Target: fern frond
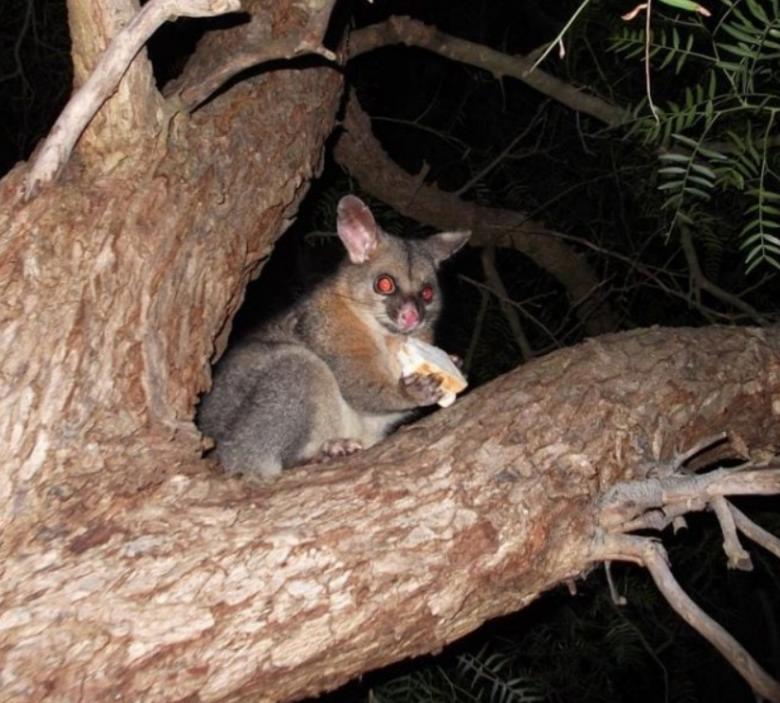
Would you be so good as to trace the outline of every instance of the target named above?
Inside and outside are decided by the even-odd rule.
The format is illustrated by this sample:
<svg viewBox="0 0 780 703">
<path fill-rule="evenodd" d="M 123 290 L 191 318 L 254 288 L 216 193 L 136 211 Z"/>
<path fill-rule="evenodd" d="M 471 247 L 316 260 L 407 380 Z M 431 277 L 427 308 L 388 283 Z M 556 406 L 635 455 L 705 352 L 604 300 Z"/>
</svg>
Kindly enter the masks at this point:
<svg viewBox="0 0 780 703">
<path fill-rule="evenodd" d="M 742 142 L 745 150 L 740 154 L 741 158 L 735 160 L 735 166 L 745 178 L 748 186 L 746 194 L 753 201 L 744 213 L 748 221 L 743 227 L 739 235 L 743 239 L 741 247 L 747 251 L 745 262 L 747 272 L 751 271 L 762 262 L 780 270 L 780 183 L 777 175 L 769 166 L 769 151 L 771 147 L 771 137 L 776 111 L 771 111 L 763 137 L 760 153 L 751 139 L 747 139 Z M 753 179 L 748 177 L 757 170 L 757 174 Z"/>
<path fill-rule="evenodd" d="M 675 150 L 662 153 L 659 158 L 663 165 L 658 172 L 663 181 L 657 188 L 667 196 L 661 208 L 673 212 L 669 232 L 673 230 L 679 221 L 688 224 L 694 222 L 690 210 L 690 204 L 710 200 L 718 178 L 714 167 L 717 162 L 727 161 L 727 157 L 723 154 L 703 145 L 707 130 L 696 140 L 675 132 L 671 137 L 677 144 Z"/>
<path fill-rule="evenodd" d="M 523 674 L 516 675 L 512 674 L 513 662 L 511 656 L 504 653 L 495 652 L 491 654 L 487 654 L 487 647 L 483 647 L 476 655 L 464 654 L 459 657 L 457 670 L 460 676 L 467 680 L 472 691 L 479 694 L 483 691 L 489 691 L 488 700 L 492 703 L 538 703 L 544 700 L 544 696 L 536 682 L 528 676 Z"/>
<path fill-rule="evenodd" d="M 713 122 L 719 115 L 720 111 L 715 102 L 718 98 L 718 80 L 714 69 L 708 69 L 702 80 L 694 85 L 685 87 L 681 102 L 673 101 L 656 105 L 657 120 L 646 109 L 647 101 L 645 96 L 632 110 L 635 119 L 629 130 L 629 134 L 641 139 L 644 144 L 666 147 L 671 143 L 673 134 L 691 130 L 700 124 Z"/>
<path fill-rule="evenodd" d="M 730 7 L 719 24 L 714 39 L 719 55 L 717 66 L 745 93 L 755 92 L 757 79 L 772 77 L 773 67 L 766 62 L 776 61 L 780 56 L 780 16 L 776 1 L 772 0 L 773 10 L 771 17 L 764 9 L 760 3 L 755 0 L 748 0 L 742 3 L 723 0 Z M 726 56 L 722 56 L 720 52 L 725 52 Z"/>
<path fill-rule="evenodd" d="M 682 32 L 676 25 L 666 28 L 661 28 L 651 36 L 650 49 L 650 57 L 654 62 L 657 70 L 662 70 L 673 64 L 675 76 L 679 74 L 690 59 L 702 61 L 708 64 L 716 64 L 717 56 L 693 49 L 696 39 L 693 31 Z M 644 28 L 636 28 L 625 26 L 611 39 L 610 50 L 624 55 L 626 59 L 639 58 L 644 54 L 646 43 L 646 36 Z"/>
</svg>

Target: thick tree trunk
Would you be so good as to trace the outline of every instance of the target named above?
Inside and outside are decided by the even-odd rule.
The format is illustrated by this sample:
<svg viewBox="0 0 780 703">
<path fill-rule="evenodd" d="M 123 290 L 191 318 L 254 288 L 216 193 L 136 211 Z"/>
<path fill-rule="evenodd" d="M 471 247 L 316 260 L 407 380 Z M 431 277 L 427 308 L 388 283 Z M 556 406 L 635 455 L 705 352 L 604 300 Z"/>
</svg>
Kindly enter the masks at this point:
<svg viewBox="0 0 780 703">
<path fill-rule="evenodd" d="M 383 443 L 337 466 L 302 468 L 257 488 L 207 472 L 173 475 L 134 496 L 112 497 L 101 514 L 50 517 L 4 558 L 0 623 L 3 700 L 77 699 L 90 700 L 283 700 L 330 688 L 367 669 L 438 648 L 494 616 L 521 608 L 553 585 L 583 573 L 600 554 L 604 528 L 603 494 L 617 482 L 663 472 L 677 451 L 719 432 L 730 432 L 738 444 L 757 452 L 780 442 L 780 332 L 713 328 L 700 330 L 652 330 L 606 337 L 538 360 L 494 382 Z"/>
<path fill-rule="evenodd" d="M 321 160 L 324 140 L 332 129 L 342 78 L 330 68 L 271 72 L 239 84 L 189 117 L 169 110 L 160 131 L 108 167 L 92 168 L 79 152 L 67 167 L 63 179 L 26 204 L 20 196 L 27 166 L 20 163 L 0 184 L 0 362 L 2 369 L 0 401 L 0 454 L 5 459 L 0 481 L 0 501 L 14 508 L 1 514 L 2 528 L 41 521 L 48 512 L 66 507 L 80 511 L 159 480 L 179 463 L 194 461 L 201 454 L 201 439 L 192 422 L 196 397 L 209 385 L 209 363 L 223 347 L 246 283 L 272 249 L 276 237 L 285 229 Z M 5 549 L 15 541 L 6 537 Z"/>
</svg>

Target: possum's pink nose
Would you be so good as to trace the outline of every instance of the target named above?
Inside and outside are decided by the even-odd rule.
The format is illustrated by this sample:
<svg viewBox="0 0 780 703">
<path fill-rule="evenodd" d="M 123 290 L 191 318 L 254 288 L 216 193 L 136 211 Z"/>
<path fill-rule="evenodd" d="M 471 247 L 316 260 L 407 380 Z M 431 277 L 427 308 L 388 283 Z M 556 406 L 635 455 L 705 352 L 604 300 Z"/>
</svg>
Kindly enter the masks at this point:
<svg viewBox="0 0 780 703">
<path fill-rule="evenodd" d="M 405 331 L 410 331 L 418 325 L 420 321 L 420 316 L 416 306 L 412 303 L 407 302 L 403 304 L 399 312 L 399 319 L 400 327 Z"/>
</svg>

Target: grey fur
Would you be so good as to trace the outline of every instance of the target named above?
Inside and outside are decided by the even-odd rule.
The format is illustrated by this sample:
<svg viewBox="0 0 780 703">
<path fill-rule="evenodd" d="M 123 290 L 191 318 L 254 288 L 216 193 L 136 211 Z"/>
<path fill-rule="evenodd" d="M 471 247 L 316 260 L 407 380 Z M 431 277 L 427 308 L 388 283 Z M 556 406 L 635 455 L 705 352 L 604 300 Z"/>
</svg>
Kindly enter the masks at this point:
<svg viewBox="0 0 780 703">
<path fill-rule="evenodd" d="M 339 205 L 339 233 L 351 256 L 338 271 L 284 315 L 250 335 L 228 351 L 215 370 L 213 389 L 203 399 L 198 419 L 201 430 L 216 439 L 218 456 L 225 470 L 272 476 L 287 468 L 344 448 L 368 447 L 382 439 L 415 408 L 437 402 L 439 389 L 431 387 L 430 379 L 402 378 L 396 352 L 407 333 L 429 340 L 441 307 L 436 272 L 439 262 L 456 251 L 468 239 L 468 233 L 445 233 L 421 242 L 407 242 L 387 235 L 377 226 L 368 208 L 354 196 L 346 196 Z M 419 325 L 406 333 L 399 326 L 398 312 L 403 304 L 419 312 Z M 396 288 L 393 295 L 382 295 L 375 290 L 377 275 L 392 275 Z M 434 301 L 422 303 L 421 290 L 425 285 L 434 288 Z"/>
</svg>

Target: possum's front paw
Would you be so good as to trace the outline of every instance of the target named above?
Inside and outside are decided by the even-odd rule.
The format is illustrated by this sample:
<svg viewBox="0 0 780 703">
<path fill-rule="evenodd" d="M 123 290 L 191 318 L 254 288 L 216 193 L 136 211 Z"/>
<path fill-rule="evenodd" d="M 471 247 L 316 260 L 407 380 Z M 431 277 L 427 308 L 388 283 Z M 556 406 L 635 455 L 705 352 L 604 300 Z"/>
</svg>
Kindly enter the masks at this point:
<svg viewBox="0 0 780 703">
<path fill-rule="evenodd" d="M 424 375 L 413 373 L 401 378 L 401 384 L 406 394 L 412 398 L 418 406 L 427 406 L 436 404 L 442 397 L 444 393 L 441 387 L 442 377 L 435 375 Z"/>
<path fill-rule="evenodd" d="M 317 462 L 323 462 L 328 460 L 353 454 L 354 453 L 363 449 L 362 443 L 358 440 L 346 438 L 330 439 L 323 443 L 319 453 L 314 457 L 312 461 Z"/>
</svg>

